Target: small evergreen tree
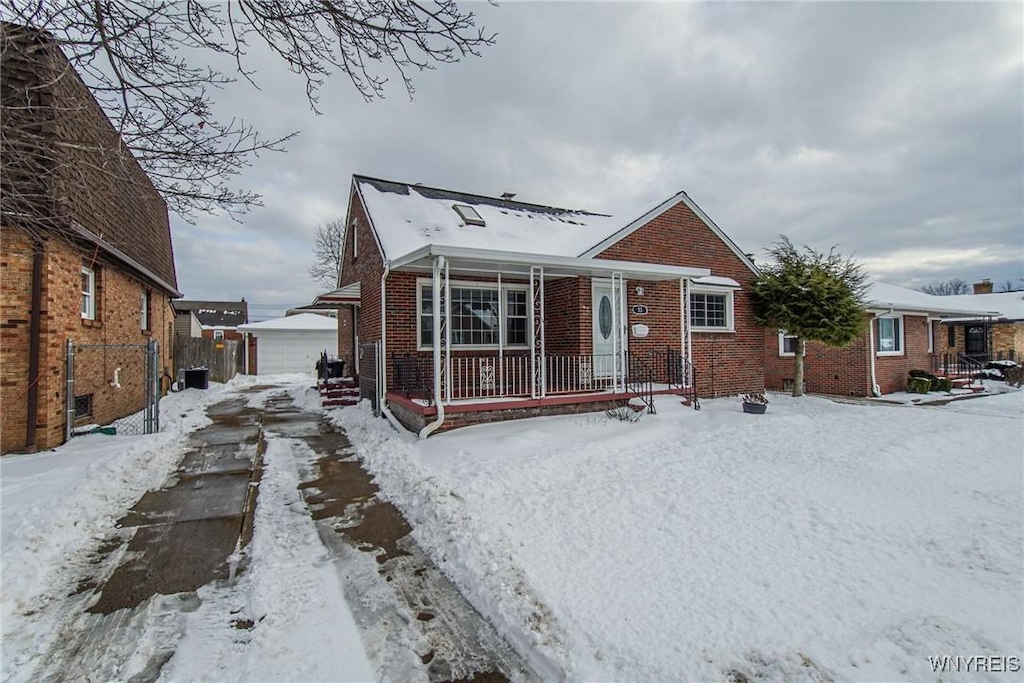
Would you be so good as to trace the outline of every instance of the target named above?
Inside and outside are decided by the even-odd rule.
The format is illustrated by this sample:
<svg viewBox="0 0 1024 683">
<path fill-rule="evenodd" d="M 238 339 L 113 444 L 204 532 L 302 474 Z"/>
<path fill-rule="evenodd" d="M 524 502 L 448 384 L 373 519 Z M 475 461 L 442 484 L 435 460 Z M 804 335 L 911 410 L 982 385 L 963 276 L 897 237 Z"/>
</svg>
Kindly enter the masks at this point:
<svg viewBox="0 0 1024 683">
<path fill-rule="evenodd" d="M 866 322 L 865 309 L 866 275 L 855 261 L 840 256 L 833 247 L 828 254 L 822 254 L 806 246 L 799 250 L 783 235 L 768 251 L 774 262 L 761 268 L 761 273 L 752 287 L 751 298 L 755 319 L 759 325 L 783 330 L 796 337 L 793 396 L 803 396 L 804 353 L 807 340 L 816 341 L 835 348 L 847 347 L 862 333 Z"/>
</svg>

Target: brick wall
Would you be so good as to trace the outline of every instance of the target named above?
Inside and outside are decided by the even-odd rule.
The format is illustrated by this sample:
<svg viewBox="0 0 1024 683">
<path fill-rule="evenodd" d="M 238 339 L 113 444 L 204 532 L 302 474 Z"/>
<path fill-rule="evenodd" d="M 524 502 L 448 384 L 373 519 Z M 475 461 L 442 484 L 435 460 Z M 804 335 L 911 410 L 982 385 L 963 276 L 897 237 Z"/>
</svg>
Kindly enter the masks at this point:
<svg viewBox="0 0 1024 683">
<path fill-rule="evenodd" d="M 162 371 L 170 372 L 174 315 L 168 295 L 124 271 L 118 263 L 97 258 L 90 252 L 58 239 L 46 242 L 43 266 L 39 400 L 37 416 L 37 448 L 50 448 L 62 443 L 66 408 L 65 397 L 66 340 L 70 338 L 77 344 L 145 344 L 150 337 L 156 338 L 160 347 Z M 31 278 L 31 241 L 17 229 L 4 228 L 0 252 L 0 275 L 3 285 L 0 362 L 0 400 L 3 406 L 0 451 L 8 453 L 25 447 Z M 83 351 L 76 359 L 76 395 L 93 394 L 93 415 L 78 422 L 106 424 L 143 408 L 144 361 L 142 353 L 110 349 Z M 91 321 L 81 319 L 81 264 L 92 264 L 97 274 L 97 320 Z M 141 329 L 141 293 L 145 287 L 150 293 L 150 330 Z M 119 366 L 120 389 L 109 386 Z"/>
<path fill-rule="evenodd" d="M 835 395 L 870 396 L 872 392 L 870 364 L 871 354 L 869 333 L 866 327 L 864 333 L 850 346 L 840 349 L 829 348 L 821 344 L 808 342 L 805 360 L 805 392 Z M 875 378 L 882 394 L 905 391 L 908 372 L 913 369 L 931 370 L 931 355 L 928 350 L 929 325 L 926 317 L 905 315 L 903 319 L 904 351 L 902 355 L 890 356 L 875 356 Z M 765 350 L 766 387 L 775 390 L 787 390 L 792 386 L 794 361 L 792 356 L 780 357 L 777 332 L 766 330 Z M 944 329 L 936 329 L 936 348 L 942 348 L 938 344 L 944 342 Z M 867 314 L 867 320 L 872 321 L 874 316 Z"/>
<path fill-rule="evenodd" d="M 143 344 L 151 335 L 159 340 L 163 364 L 169 371 L 173 322 L 167 291 L 96 248 L 78 241 L 76 227 L 85 228 L 134 259 L 170 288 L 177 287 L 166 204 L 120 139 L 118 133 L 56 47 L 41 33 L 10 41 L 3 68 L 4 135 L 26 143 L 17 148 L 35 150 L 4 159 L 2 178 L 4 192 L 15 204 L 4 201 L 5 215 L 0 233 L 0 275 L 4 300 L 0 306 L 0 412 L 0 453 L 24 448 L 27 416 L 28 362 L 32 245 L 26 229 L 44 241 L 40 338 L 40 376 L 34 379 L 38 387 L 37 448 L 54 447 L 64 440 L 66 339 L 89 344 Z M 138 410 L 135 361 L 129 357 L 112 357 L 110 349 L 105 356 L 87 354 L 77 375 L 78 392 L 94 393 L 94 414 L 89 421 L 105 422 Z M 97 321 L 81 320 L 81 267 L 85 261 L 97 269 Z M 141 295 L 144 288 L 150 289 L 150 330 L 141 330 Z M 122 367 L 120 389 L 110 387 L 116 367 Z M 27 195 L 33 200 L 19 204 L 17 198 Z"/>
<path fill-rule="evenodd" d="M 991 324 L 991 351 L 994 354 L 1013 351 L 1017 359 L 1024 357 L 1024 322 L 997 322 Z M 945 323 L 937 326 L 936 347 L 936 353 L 965 353 L 965 328 L 970 325 L 962 323 Z M 948 331 L 950 327 L 954 330 L 955 342 L 952 346 L 948 344 Z"/>
<path fill-rule="evenodd" d="M 361 302 L 358 318 L 358 335 L 360 343 L 381 340 L 381 288 L 380 283 L 384 268 L 383 259 L 357 192 L 352 192 L 348 209 L 348 228 L 346 232 L 339 288 L 359 281 L 361 290 Z M 343 355 L 352 348 L 353 340 L 351 327 L 345 324 L 351 320 L 342 310 L 338 318 L 339 352 Z M 394 310 L 392 300 L 387 301 L 389 311 Z M 354 252 L 358 241 L 358 255 Z M 389 335 L 388 344 L 392 341 Z"/>
<path fill-rule="evenodd" d="M 867 331 L 851 345 L 841 349 L 829 348 L 817 342 L 807 342 L 804 363 L 804 387 L 806 392 L 850 396 L 867 396 L 871 394 L 868 342 Z M 774 330 L 765 330 L 765 355 L 766 389 L 791 391 L 794 375 L 794 357 L 779 355 L 778 333 Z"/>
<path fill-rule="evenodd" d="M 764 331 L 754 324 L 748 293 L 755 275 L 735 253 L 684 204 L 680 202 L 599 254 L 600 258 L 678 266 L 710 268 L 713 275 L 732 278 L 742 286 L 734 298 L 735 332 L 692 332 L 693 361 L 698 371 L 698 391 L 705 396 L 719 396 L 761 390 L 765 385 L 764 354 Z M 677 349 L 682 348 L 678 283 L 647 283 L 630 281 L 628 305 L 641 304 L 648 306 L 649 314 L 641 317 L 630 313 L 629 325 L 639 322 L 651 327 L 651 336 L 644 340 L 630 339 L 630 348 L 644 349 L 668 346 Z M 634 290 L 638 284 L 644 287 L 644 297 L 637 297 Z"/>
</svg>

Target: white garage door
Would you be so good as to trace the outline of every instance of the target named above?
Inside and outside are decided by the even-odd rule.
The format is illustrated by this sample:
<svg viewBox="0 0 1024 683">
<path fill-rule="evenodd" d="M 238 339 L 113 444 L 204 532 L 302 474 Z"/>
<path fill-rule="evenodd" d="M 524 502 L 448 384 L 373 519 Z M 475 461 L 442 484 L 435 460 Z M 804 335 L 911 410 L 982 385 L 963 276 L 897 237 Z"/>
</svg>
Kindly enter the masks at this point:
<svg viewBox="0 0 1024 683">
<path fill-rule="evenodd" d="M 333 354 L 337 353 L 337 333 L 332 331 L 312 330 L 299 332 L 283 332 L 263 331 L 257 335 L 257 374 L 264 375 L 287 373 L 295 373 L 314 374 L 314 366 L 324 351 Z"/>
</svg>

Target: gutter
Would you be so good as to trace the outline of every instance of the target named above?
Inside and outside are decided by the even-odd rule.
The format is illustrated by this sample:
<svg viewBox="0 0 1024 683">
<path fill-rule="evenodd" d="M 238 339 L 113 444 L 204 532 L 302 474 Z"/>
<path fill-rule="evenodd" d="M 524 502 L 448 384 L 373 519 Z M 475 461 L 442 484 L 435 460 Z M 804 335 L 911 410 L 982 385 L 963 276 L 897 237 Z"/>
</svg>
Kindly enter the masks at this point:
<svg viewBox="0 0 1024 683">
<path fill-rule="evenodd" d="M 404 429 L 392 413 L 388 410 L 385 399 L 386 395 L 387 366 L 386 359 L 386 281 L 390 271 L 390 260 L 384 260 L 384 268 L 381 276 L 380 291 L 381 335 L 379 351 L 380 358 L 377 370 L 378 377 L 377 386 L 378 395 L 377 399 L 380 412 L 400 434 Z"/>
<path fill-rule="evenodd" d="M 868 347 L 869 359 L 870 376 L 872 396 L 877 398 L 881 396 L 880 387 L 877 382 L 876 371 L 876 356 L 875 349 L 874 326 L 873 322 L 879 317 L 879 313 L 873 313 L 873 317 L 869 324 L 869 349 Z M 892 315 L 895 310 L 890 308 L 886 315 Z"/>
</svg>

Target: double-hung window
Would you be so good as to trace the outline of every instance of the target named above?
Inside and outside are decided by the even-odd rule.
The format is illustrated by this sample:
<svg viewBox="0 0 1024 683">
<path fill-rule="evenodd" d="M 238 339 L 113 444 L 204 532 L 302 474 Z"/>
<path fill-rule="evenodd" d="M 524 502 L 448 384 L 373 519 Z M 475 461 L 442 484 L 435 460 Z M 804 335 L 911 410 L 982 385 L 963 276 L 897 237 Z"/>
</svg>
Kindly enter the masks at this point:
<svg viewBox="0 0 1024 683">
<path fill-rule="evenodd" d="M 96 320 L 96 274 L 94 270 L 83 265 L 81 268 L 81 318 L 88 320 Z"/>
<path fill-rule="evenodd" d="M 698 289 L 694 288 L 690 292 L 689 299 L 691 328 L 697 331 L 733 331 L 734 327 L 733 320 L 733 291 L 720 288 L 709 290 Z"/>
<path fill-rule="evenodd" d="M 779 356 L 786 357 L 790 357 L 795 356 L 798 344 L 798 337 L 794 335 L 789 334 L 784 330 L 779 330 Z"/>
<path fill-rule="evenodd" d="M 885 316 L 877 318 L 877 328 L 876 349 L 877 355 L 902 355 L 904 351 L 903 326 L 902 316 Z"/>
<path fill-rule="evenodd" d="M 150 293 L 148 289 L 143 288 L 141 292 L 140 301 L 140 322 L 141 330 L 146 331 L 150 331 Z"/>
<path fill-rule="evenodd" d="M 450 335 L 452 347 L 498 348 L 499 344 L 504 347 L 525 347 L 527 343 L 528 319 L 527 292 L 521 286 L 502 286 L 500 290 L 496 284 L 457 283 L 449 286 Z M 431 283 L 421 281 L 418 288 L 418 344 L 420 348 L 430 348 L 433 344 L 434 321 L 433 316 L 433 288 Z"/>
</svg>

